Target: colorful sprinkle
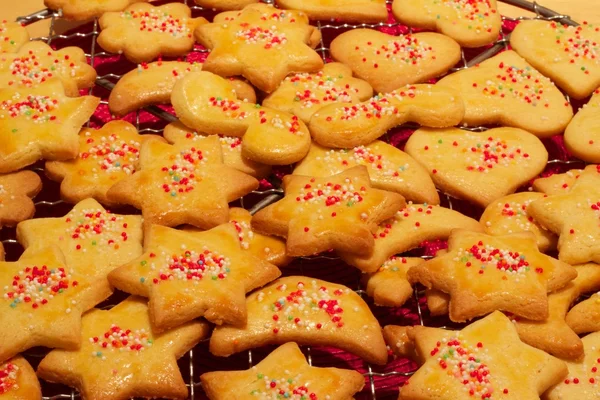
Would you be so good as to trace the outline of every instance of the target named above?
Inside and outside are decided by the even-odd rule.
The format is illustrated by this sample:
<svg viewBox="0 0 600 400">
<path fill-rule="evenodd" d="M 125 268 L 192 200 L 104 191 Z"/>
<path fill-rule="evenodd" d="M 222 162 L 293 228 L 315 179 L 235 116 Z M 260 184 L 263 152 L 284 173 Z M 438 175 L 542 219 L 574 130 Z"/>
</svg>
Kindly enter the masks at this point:
<svg viewBox="0 0 600 400">
<path fill-rule="evenodd" d="M 19 371 L 19 367 L 12 363 L 8 362 L 0 366 L 0 395 L 5 394 L 11 391 L 19 389 L 17 382 Z"/>
<path fill-rule="evenodd" d="M 92 356 L 106 361 L 106 355 L 116 351 L 121 352 L 140 352 L 152 346 L 153 342 L 151 333 L 144 328 L 136 330 L 125 329 L 113 324 L 110 329 L 103 333 L 102 335 L 89 338 L 89 341 L 96 350 L 92 351 Z"/>
</svg>

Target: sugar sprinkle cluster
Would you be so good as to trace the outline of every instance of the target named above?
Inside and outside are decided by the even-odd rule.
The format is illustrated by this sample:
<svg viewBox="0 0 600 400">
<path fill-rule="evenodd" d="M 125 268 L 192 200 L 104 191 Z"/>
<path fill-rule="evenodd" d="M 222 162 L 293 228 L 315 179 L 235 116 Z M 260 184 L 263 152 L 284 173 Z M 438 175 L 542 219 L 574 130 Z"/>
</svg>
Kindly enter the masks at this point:
<svg viewBox="0 0 600 400">
<path fill-rule="evenodd" d="M 136 164 L 139 158 L 140 142 L 133 140 L 126 141 L 122 139 L 120 135 L 115 133 L 97 138 L 92 138 L 90 132 L 86 132 L 87 139 L 79 156 L 81 160 L 93 160 L 98 168 L 93 168 L 92 171 L 95 175 L 98 171 L 110 174 L 117 172 L 123 172 L 128 175 L 133 174 L 136 170 Z M 82 169 L 80 174 L 85 173 Z"/>
<path fill-rule="evenodd" d="M 361 57 L 362 63 L 370 63 L 372 67 L 376 69 L 381 67 L 382 58 L 387 62 L 394 64 L 407 65 L 419 65 L 423 61 L 429 58 L 436 60 L 435 50 L 427 43 L 410 34 L 399 36 L 397 38 L 379 46 L 370 41 L 360 45 L 356 45 L 354 49 Z"/>
<path fill-rule="evenodd" d="M 198 174 L 198 168 L 206 163 L 206 158 L 203 151 L 193 147 L 178 153 L 169 160 L 169 165 L 163 166 L 160 170 L 162 174 L 162 181 L 158 183 L 163 191 L 173 197 L 187 193 L 195 189 L 195 185 L 201 178 Z"/>
<path fill-rule="evenodd" d="M 425 6 L 429 14 L 435 14 L 436 19 L 445 19 L 451 21 L 455 24 L 465 25 L 468 29 L 478 34 L 492 31 L 492 26 L 489 19 L 498 11 L 492 7 L 490 0 L 432 0 L 433 7 Z M 439 6 L 442 6 L 450 11 L 450 13 L 442 12 Z"/>
<path fill-rule="evenodd" d="M 54 77 L 75 77 L 80 68 L 79 64 L 73 61 L 67 53 L 60 58 L 54 52 L 50 51 L 43 55 L 39 55 L 30 50 L 26 56 L 15 57 L 7 69 L 10 71 L 11 77 L 7 84 L 10 86 L 17 85 L 31 88 Z M 7 57 L 6 54 L 3 58 Z"/>
<path fill-rule="evenodd" d="M 178 18 L 166 12 L 156 9 L 149 9 L 151 10 L 141 12 L 133 11 L 125 11 L 120 14 L 122 19 L 134 21 L 136 29 L 142 32 L 165 34 L 171 37 L 178 38 L 192 38 L 192 36 L 187 17 L 180 17 Z"/>
<path fill-rule="evenodd" d="M 478 274 L 483 275 L 489 267 L 491 269 L 496 269 L 505 273 L 509 276 L 514 276 L 517 282 L 529 272 L 533 268 L 527 260 L 526 255 L 518 252 L 506 249 L 499 249 L 491 245 L 482 243 L 484 241 L 479 241 L 467 249 L 463 248 L 458 249 L 456 257 L 453 260 L 462 264 L 467 268 L 472 268 L 477 270 Z M 543 268 L 536 266 L 535 272 L 540 274 L 544 272 Z"/>
<path fill-rule="evenodd" d="M 316 105 L 329 104 L 337 102 L 347 103 L 353 100 L 352 94 L 358 93 L 358 89 L 352 86 L 348 83 L 340 82 L 345 77 L 342 75 L 326 75 L 322 70 L 314 74 L 302 73 L 295 74 L 287 77 L 284 82 L 292 85 L 297 88 L 292 101 L 300 103 L 302 108 L 311 108 Z"/>
<path fill-rule="evenodd" d="M 396 178 L 395 182 L 402 182 L 403 178 L 399 178 L 401 172 L 407 171 L 409 167 L 408 163 L 397 167 L 384 155 L 367 146 L 358 146 L 354 148 L 338 150 L 332 149 L 327 151 L 324 156 L 316 157 L 316 161 L 324 162 L 327 166 L 340 165 L 343 169 L 347 169 L 357 165 L 364 165 L 369 168 L 369 173 L 372 177 L 377 176 L 389 178 Z"/>
<path fill-rule="evenodd" d="M 6 394 L 11 391 L 19 389 L 18 382 L 19 367 L 11 362 L 8 362 L 0 366 L 0 395 Z"/>
<path fill-rule="evenodd" d="M 358 119 L 356 118 L 379 119 L 395 115 L 399 113 L 398 105 L 408 98 L 413 99 L 417 94 L 416 87 L 412 86 L 406 89 L 398 90 L 384 94 L 379 94 L 367 101 L 362 103 L 349 106 L 345 106 L 337 108 L 333 117 L 326 117 L 326 121 L 330 122 L 334 120 L 347 121 Z"/>
<path fill-rule="evenodd" d="M 288 376 L 279 378 L 270 377 L 262 373 L 257 373 L 256 377 L 258 384 L 262 388 L 253 390 L 248 394 L 259 399 L 270 400 L 275 399 L 298 400 L 318 400 L 317 394 L 309 390 L 310 385 L 310 381 L 304 380 L 301 374 L 292 376 L 290 371 L 286 370 L 282 374 Z"/>
<path fill-rule="evenodd" d="M 596 65 L 600 65 L 600 43 L 586 36 L 593 32 L 597 34 L 600 30 L 600 26 L 587 23 L 574 27 L 551 22 L 550 25 L 554 31 L 556 44 L 559 45 L 562 51 L 557 56 L 554 61 L 567 61 L 571 64 L 577 64 L 582 73 L 587 75 L 591 72 L 585 64 L 589 62 Z"/>
<path fill-rule="evenodd" d="M 38 95 L 23 95 L 17 92 L 13 95 L 11 99 L 0 102 L 0 109 L 7 112 L 0 115 L 0 119 L 4 119 L 7 114 L 11 118 L 23 118 L 27 120 L 32 121 L 37 124 L 41 124 L 51 121 L 57 121 L 57 116 L 52 112 L 56 112 L 60 104 L 59 100 L 48 96 Z"/>
<path fill-rule="evenodd" d="M 382 264 L 382 265 L 378 270 L 378 272 L 389 271 L 393 272 L 397 272 L 401 269 L 397 266 L 400 262 L 402 264 L 406 264 L 407 262 L 406 258 L 402 257 L 394 256 L 392 256 Z"/>
<path fill-rule="evenodd" d="M 381 239 L 387 237 L 395 229 L 405 229 L 407 228 L 406 224 L 415 220 L 410 229 L 420 229 L 423 225 L 423 219 L 433 214 L 437 206 L 425 204 L 414 204 L 410 201 L 405 208 L 397 212 L 394 217 L 379 224 L 377 231 L 373 235 L 374 239 Z"/>
<path fill-rule="evenodd" d="M 89 341 L 96 350 L 92 351 L 91 355 L 102 360 L 106 360 L 108 355 L 115 351 L 122 352 L 129 352 L 138 353 L 150 348 L 153 344 L 153 339 L 151 333 L 147 330 L 143 328 L 134 330 L 122 328 L 114 324 L 109 329 L 101 335 L 89 338 Z"/>
<path fill-rule="evenodd" d="M 128 240 L 128 224 L 124 222 L 124 217 L 119 215 L 113 214 L 109 211 L 100 208 L 96 209 L 72 210 L 64 219 L 67 234 L 73 242 L 75 250 L 85 252 L 90 248 L 96 248 L 103 251 L 114 250 L 118 250 L 121 243 Z"/>
</svg>

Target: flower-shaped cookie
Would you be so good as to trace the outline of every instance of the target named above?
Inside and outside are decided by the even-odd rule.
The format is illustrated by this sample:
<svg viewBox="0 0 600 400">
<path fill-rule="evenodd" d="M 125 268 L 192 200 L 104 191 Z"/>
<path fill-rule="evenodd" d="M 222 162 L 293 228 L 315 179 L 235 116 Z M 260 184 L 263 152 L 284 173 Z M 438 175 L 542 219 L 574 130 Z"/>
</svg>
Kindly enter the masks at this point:
<svg viewBox="0 0 600 400">
<path fill-rule="evenodd" d="M 68 20 L 82 21 L 101 16 L 107 12 L 121 11 L 133 3 L 149 1 L 150 0 L 44 0 L 44 4 L 50 9 L 63 11 L 62 12 L 63 17 Z"/>
<path fill-rule="evenodd" d="M 30 218 L 34 215 L 35 209 L 35 205 L 31 199 L 41 190 L 42 186 L 41 179 L 35 172 L 29 171 L 21 171 L 15 173 L 4 175 L 0 175 L 0 229 L 4 226 L 13 226 L 22 221 Z"/>
</svg>

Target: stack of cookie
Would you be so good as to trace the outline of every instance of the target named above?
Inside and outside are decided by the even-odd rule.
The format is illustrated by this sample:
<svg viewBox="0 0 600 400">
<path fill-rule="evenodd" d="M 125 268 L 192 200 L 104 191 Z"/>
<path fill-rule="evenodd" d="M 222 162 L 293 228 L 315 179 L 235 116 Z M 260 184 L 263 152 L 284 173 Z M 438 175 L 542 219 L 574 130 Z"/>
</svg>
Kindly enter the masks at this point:
<svg viewBox="0 0 600 400">
<path fill-rule="evenodd" d="M 600 163 L 600 44 L 600 28 L 590 23 L 571 28 L 552 21 L 535 20 L 519 22 L 511 37 L 512 48 L 467 69 L 463 48 L 481 48 L 497 41 L 503 23 L 494 1 L 394 0 L 389 14 L 384 0 L 319 1 L 276 0 L 277 7 L 252 0 L 196 0 L 199 5 L 220 10 L 210 22 L 179 1 L 156 6 L 142 0 L 46 0 L 46 5 L 75 20 L 99 18 L 98 46 L 138 65 L 119 79 L 107 100 L 115 119 L 96 128 L 84 127 L 96 111 L 101 99 L 84 93 L 97 79 L 81 48 L 68 47 L 57 50 L 29 39 L 25 27 L 4 21 L 0 26 L 0 226 L 16 227 L 15 236 L 25 250 L 17 261 L 0 262 L 0 398 L 41 399 L 38 378 L 75 387 L 85 399 L 126 399 L 132 397 L 187 398 L 189 392 L 176 361 L 206 338 L 211 354 L 221 357 L 268 345 L 281 345 L 248 371 L 205 372 L 200 380 L 209 399 L 349 399 L 364 388 L 364 375 L 349 369 L 312 367 L 297 345 L 336 347 L 374 365 L 387 365 L 389 356 L 413 359 L 420 367 L 399 389 L 399 399 L 591 399 L 600 396 L 600 310 L 598 293 L 572 307 L 580 295 L 600 290 L 600 165 L 548 176 L 546 139 L 563 140 L 569 152 L 585 162 Z M 399 325 L 381 327 L 372 307 L 355 291 L 335 280 L 286 273 L 287 265 L 327 252 L 352 271 L 359 271 L 370 305 L 401 308 L 424 285 L 429 316 L 447 315 L 451 322 L 464 324 L 461 330 Z M 59 183 L 62 200 L 73 205 L 66 215 L 32 219 L 42 182 L 36 171 L 42 160 L 46 177 Z M 378 23 L 393 19 L 419 32 L 394 35 L 374 29 L 350 29 L 329 41 L 311 21 L 325 20 Z M 176 115 L 160 134 L 142 134 L 125 119 L 129 113 L 157 104 L 171 105 Z M 231 205 L 267 183 L 281 189 L 249 211 Z M 20 354 L 38 345 L 52 349 L 34 370 Z M 446 242 L 426 261 L 414 252 L 430 241 Z M 118 291 L 131 295 L 110 308 L 93 308 Z M 200 44 L 209 52 L 202 62 L 181 61 Z M 389 141 L 388 132 L 417 124 L 416 132 Z M 567 96 L 588 103 L 575 115 Z M 450 197 L 463 201 L 465 214 L 453 209 Z"/>
</svg>

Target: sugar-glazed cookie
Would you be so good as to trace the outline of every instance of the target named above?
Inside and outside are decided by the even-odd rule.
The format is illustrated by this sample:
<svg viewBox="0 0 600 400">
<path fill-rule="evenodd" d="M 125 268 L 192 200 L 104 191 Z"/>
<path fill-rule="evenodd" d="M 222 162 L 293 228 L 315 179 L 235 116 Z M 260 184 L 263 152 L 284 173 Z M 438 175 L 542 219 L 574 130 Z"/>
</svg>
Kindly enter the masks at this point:
<svg viewBox="0 0 600 400">
<path fill-rule="evenodd" d="M 600 293 L 597 292 L 587 299 L 577 304 L 569 310 L 566 317 L 566 321 L 569 326 L 575 333 L 580 334 L 598 331 L 600 330 Z M 600 267 L 596 264 L 596 268 Z"/>
<path fill-rule="evenodd" d="M 23 46 L 16 54 L 0 53 L 0 89 L 9 88 L 32 88 L 54 77 L 59 78 L 65 89 L 65 93 L 71 97 L 79 97 L 79 90 L 93 86 L 96 78 L 96 72 L 93 67 L 88 64 L 83 50 L 78 47 L 66 47 L 56 51 L 44 42 L 38 41 L 31 41 Z"/>
<path fill-rule="evenodd" d="M 281 200 L 262 209 L 252 217 L 252 228 L 258 232 L 287 238 L 287 256 L 308 256 L 332 249 L 356 255 L 368 256 L 372 253 L 374 242 L 372 233 L 380 222 L 393 216 L 396 211 L 405 205 L 404 198 L 399 194 L 371 188 L 367 167 L 357 166 L 332 176 L 320 178 L 297 175 L 284 176 L 282 185 L 286 196 Z"/>
<path fill-rule="evenodd" d="M 533 233 L 536 237 L 537 245 L 542 253 L 555 248 L 557 241 L 557 237 L 551 232 L 541 226 L 528 214 L 527 209 L 528 205 L 536 200 L 546 197 L 544 194 L 533 192 L 523 192 L 509 195 L 498 199 L 487 206 L 480 219 L 480 223 L 484 227 L 485 233 L 496 236 L 528 231 Z"/>
<path fill-rule="evenodd" d="M 410 297 L 413 293 L 413 289 L 406 277 L 406 273 L 410 268 L 423 262 L 422 258 L 409 258 L 392 256 L 380 266 L 377 272 L 363 275 L 363 282 L 368 295 L 373 298 L 375 304 L 380 306 L 397 307 L 402 306 Z"/>
<path fill-rule="evenodd" d="M 191 72 L 199 71 L 203 68 L 201 63 L 191 63 L 183 61 L 161 61 L 139 64 L 137 68 L 127 73 L 120 78 L 111 92 L 108 100 L 110 111 L 117 115 L 122 116 L 149 105 L 170 103 L 172 89 L 177 81 Z M 254 89 L 242 79 L 230 78 L 231 83 L 239 100 L 247 99 L 250 103 L 256 103 L 256 98 Z"/>
<path fill-rule="evenodd" d="M 513 51 L 509 49 L 473 67 L 452 74 L 439 81 L 437 85 L 458 90 L 465 103 L 465 112 L 463 123 L 472 126 L 495 124 L 521 128 L 543 138 L 562 133 L 573 116 L 572 107 L 550 80 L 544 76 Z"/>
<path fill-rule="evenodd" d="M 198 131 L 213 135 L 217 134 L 242 138 L 242 155 L 257 162 L 270 165 L 287 165 L 298 161 L 306 155 L 310 146 L 311 138 L 307 127 L 297 116 L 251 103 L 238 100 L 235 95 L 233 87 L 228 80 L 212 73 L 203 71 L 190 74 L 177 82 L 173 90 L 171 101 L 178 116 L 185 125 Z"/>
<path fill-rule="evenodd" d="M 363 80 L 352 77 L 352 71 L 344 64 L 333 62 L 325 64 L 321 71 L 314 73 L 298 73 L 287 76 L 278 88 L 263 100 L 263 106 L 287 112 L 298 116 L 303 122 L 308 123 L 313 114 L 326 105 L 334 103 L 355 103 L 369 99 L 374 94 L 371 86 Z"/>
<path fill-rule="evenodd" d="M 148 0 L 44 0 L 44 4 L 49 8 L 55 10 L 60 10 L 64 18 L 68 20 L 82 21 L 101 16 L 107 12 L 112 12 L 121 11 L 133 3 L 150 1 Z"/>
<path fill-rule="evenodd" d="M 141 147 L 138 171 L 112 186 L 107 193 L 109 200 L 122 204 L 130 204 L 142 210 L 145 225 L 157 224 L 168 226 L 177 226 L 183 224 L 190 224 L 206 230 L 229 221 L 229 203 L 247 194 L 258 187 L 258 180 L 235 169 L 224 165 L 218 137 L 212 136 L 196 143 L 170 145 L 157 140 L 147 140 Z"/>
<path fill-rule="evenodd" d="M 16 52 L 25 44 L 30 41 L 28 32 L 24 26 L 17 22 L 9 22 L 3 19 L 0 23 L 0 53 L 12 53 Z"/>
<path fill-rule="evenodd" d="M 208 23 L 203 17 L 191 18 L 191 9 L 184 4 L 171 3 L 156 7 L 146 3 L 135 3 L 120 12 L 105 12 L 98 21 L 102 30 L 97 39 L 99 45 L 106 51 L 119 54 L 123 53 L 128 60 L 137 63 L 152 61 L 160 55 L 172 57 L 184 56 L 192 49 L 194 44 L 193 31 L 197 26 Z"/>
<path fill-rule="evenodd" d="M 156 397 L 182 400 L 188 398 L 188 391 L 178 366 L 177 359 L 184 355 L 209 334 L 209 326 L 204 322 L 194 321 L 160 334 L 152 330 L 148 314 L 148 308 L 144 299 L 130 297 L 109 310 L 94 309 L 84 315 L 81 331 L 77 332 L 83 345 L 77 350 L 52 350 L 40 363 L 37 370 L 38 375 L 46 381 L 61 383 L 77 388 L 83 398 L 90 400 L 124 400 L 134 397 Z"/>
<path fill-rule="evenodd" d="M 65 96 L 64 89 L 59 79 L 53 79 L 32 88 L 22 89 L 11 88 L 0 91 L 0 135 L 2 142 L 0 149 L 0 173 L 12 172 L 34 163 L 42 158 L 49 160 L 62 160 L 77 157 L 79 147 L 78 134 L 80 128 L 91 116 L 99 103 L 100 99 L 92 96 L 84 96 L 76 98 L 69 98 Z"/>
<path fill-rule="evenodd" d="M 219 326 L 213 332 L 210 342 L 210 352 L 218 356 L 228 356 L 235 353 L 268 344 L 279 344 L 293 341 L 303 345 L 312 345 L 333 346 L 352 353 L 371 363 L 379 365 L 385 364 L 387 360 L 387 351 L 379 324 L 362 298 L 352 290 L 344 286 L 307 277 L 289 276 L 278 280 L 248 296 L 246 303 L 248 310 L 248 322 L 245 327 Z"/>
<path fill-rule="evenodd" d="M 395 36 L 372 29 L 352 29 L 339 35 L 331 42 L 330 49 L 332 58 L 349 66 L 356 76 L 369 82 L 377 93 L 386 93 L 410 84 L 426 82 L 430 79 L 444 74 L 460 60 L 461 56 L 460 46 L 451 38 L 437 33 L 420 33 Z"/>
<path fill-rule="evenodd" d="M 18 356 L 0 364 L 0 397 L 4 400 L 41 400 L 42 397 L 40 385 L 34 370 L 28 362 L 22 356 Z"/>
<path fill-rule="evenodd" d="M 22 221 L 30 218 L 34 215 L 35 209 L 35 205 L 31 199 L 42 189 L 42 183 L 40 178 L 34 171 L 22 171 L 5 175 L 0 175 L 0 229 L 4 226 L 13 226 Z"/>
<path fill-rule="evenodd" d="M 276 4 L 280 7 L 286 9 L 292 9 L 302 11 L 308 15 L 311 20 L 333 20 L 346 22 L 367 23 L 386 22 L 388 18 L 388 13 L 385 0 L 291 0 L 276 0 Z"/>
<path fill-rule="evenodd" d="M 495 312 L 485 318 L 471 324 L 460 331 L 456 331 L 420 326 L 415 326 L 407 332 L 410 340 L 414 341 L 417 354 L 423 364 L 400 389 L 400 400 L 447 398 L 455 400 L 490 399 L 517 400 L 538 400 L 544 391 L 561 381 L 567 374 L 567 368 L 564 362 L 541 351 L 521 342 L 511 321 L 500 312 Z"/>
<path fill-rule="evenodd" d="M 65 161 L 50 161 L 46 163 L 46 174 L 52 179 L 61 183 L 61 197 L 72 203 L 77 203 L 88 198 L 94 198 L 103 204 L 112 206 L 116 204 L 108 199 L 107 192 L 112 186 L 126 177 L 132 175 L 137 169 L 141 144 L 149 138 L 163 140 L 155 135 L 139 135 L 135 127 L 126 121 L 116 120 L 107 123 L 100 129 L 83 128 L 79 134 L 80 149 L 76 159 Z"/>
<path fill-rule="evenodd" d="M 585 23 L 583 25 L 573 26 L 564 25 L 558 22 L 534 19 L 523 21 L 517 25 L 511 35 L 510 40 L 511 47 L 539 71 L 550 78 L 571 97 L 578 99 L 582 99 L 588 96 L 600 86 L 600 62 L 598 58 L 600 54 L 600 25 Z"/>
<path fill-rule="evenodd" d="M 535 321 L 542 321 L 549 317 L 548 294 L 563 287 L 577 276 L 577 272 L 570 265 L 540 253 L 537 248 L 535 237 L 531 232 L 525 232 L 501 236 L 492 236 L 460 229 L 452 232 L 448 242 L 448 253 L 440 256 L 410 269 L 407 274 L 409 282 L 414 283 L 419 282 L 429 288 L 434 288 L 450 295 L 449 315 L 453 322 L 463 322 L 499 309 Z"/>
<path fill-rule="evenodd" d="M 257 3 L 261 0 L 194 0 L 196 4 L 208 9 L 217 10 L 239 10 L 250 4 Z"/>
<path fill-rule="evenodd" d="M 229 19 L 229 13 L 224 17 L 216 16 L 213 23 L 201 25 L 195 31 L 196 40 L 211 51 L 204 63 L 203 69 L 223 76 L 242 75 L 260 90 L 269 93 L 275 90 L 287 75 L 292 72 L 316 72 L 323 67 L 323 60 L 309 45 L 317 27 L 309 26 L 307 17 L 303 12 L 278 10 L 271 5 L 263 4 L 250 4 L 244 8 L 238 16 Z"/>
<path fill-rule="evenodd" d="M 246 252 L 242 252 L 237 232 L 231 224 L 225 224 L 208 231 L 193 233 L 173 229 L 153 224 L 147 231 L 144 243 L 144 254 L 109 273 L 109 281 L 116 287 L 124 291 L 149 298 L 149 313 L 153 328 L 158 332 L 173 328 L 197 318 L 202 317 L 218 325 L 227 324 L 242 326 L 246 323 L 245 294 L 279 277 L 280 271 L 273 265 Z"/>
<path fill-rule="evenodd" d="M 600 163 L 600 89 L 597 89 L 587 104 L 577 112 L 567 127 L 564 134 L 564 142 L 567 149 L 578 158 L 588 162 L 596 163 Z"/>
<path fill-rule="evenodd" d="M 410 156 L 399 149 L 384 142 L 377 140 L 366 146 L 359 146 L 349 149 L 329 149 L 313 143 L 307 156 L 297 164 L 292 174 L 299 175 L 316 176 L 320 177 L 333 175 L 358 165 L 365 165 L 368 170 L 370 179 L 373 187 L 399 193 L 408 200 L 424 203 L 439 204 L 439 196 L 433 183 L 426 170 Z"/>
<path fill-rule="evenodd" d="M 530 204 L 527 210 L 530 215 L 543 226 L 559 236 L 558 247 L 560 260 L 573 265 L 592 261 L 600 263 L 600 226 L 599 222 L 600 214 L 600 166 L 591 165 L 586 168 L 570 191 L 564 194 L 559 194 L 540 199 Z"/>
<path fill-rule="evenodd" d="M 496 41 L 500 32 L 502 22 L 500 13 L 498 12 L 496 0 L 393 0 L 392 11 L 395 18 L 400 22 L 406 25 L 431 30 L 436 30 L 454 39 L 463 47 L 480 47 Z"/>
<path fill-rule="evenodd" d="M 454 126 L 462 120 L 465 113 L 464 104 L 458 92 L 450 88 L 433 85 L 418 84 L 401 88 L 385 94 L 379 94 L 364 102 L 356 104 L 332 104 L 323 108 L 313 115 L 309 125 L 309 129 L 314 140 L 323 146 L 337 148 L 348 148 L 368 144 L 383 135 L 390 129 L 406 122 L 416 122 L 423 126 L 442 128 Z"/>
<path fill-rule="evenodd" d="M 436 130 L 430 129 L 418 129 L 409 139 L 405 147 L 406 152 L 426 168 L 436 186 L 453 197 L 464 199 L 484 207 L 493 201 L 514 191 L 544 170 L 548 158 L 548 154 L 542 142 L 535 136 L 521 129 L 509 128 L 496 128 L 481 132 L 474 132 L 453 128 Z"/>
<path fill-rule="evenodd" d="M 563 173 L 555 174 L 542 178 L 534 179 L 532 186 L 535 191 L 541 192 L 550 195 L 563 194 L 569 192 L 580 176 L 583 170 L 579 169 L 573 169 Z"/>
<path fill-rule="evenodd" d="M 404 208 L 395 213 L 393 217 L 380 223 L 373 235 L 375 245 L 372 253 L 366 256 L 360 256 L 353 254 L 341 252 L 340 256 L 345 262 L 358 268 L 364 272 L 374 272 L 393 255 L 402 253 L 420 246 L 424 241 L 448 238 L 452 230 L 461 228 L 479 232 L 483 230 L 479 222 L 460 213 L 440 206 L 425 204 L 414 204 L 410 201 Z"/>
<path fill-rule="evenodd" d="M 312 399 L 325 398 L 331 400 L 347 400 L 364 386 L 364 377 L 356 371 L 334 368 L 319 368 L 310 366 L 306 361 L 305 357 L 296 343 L 291 342 L 282 345 L 272 352 L 268 356 L 255 366 L 245 371 L 226 371 L 208 372 L 201 375 L 202 387 L 210 400 L 226 400 L 239 397 L 241 393 L 249 393 L 248 397 L 292 399 Z"/>
<path fill-rule="evenodd" d="M 266 177 L 270 174 L 272 166 L 253 161 L 247 158 L 242 154 L 242 139 L 238 137 L 219 135 L 219 140 L 221 147 L 223 158 L 223 162 L 226 166 L 234 168 L 242 172 L 258 178 Z M 163 136 L 171 143 L 176 144 L 192 144 L 196 142 L 201 141 L 210 136 L 210 135 L 199 133 L 179 122 L 174 122 L 166 126 L 163 132 Z"/>
</svg>

